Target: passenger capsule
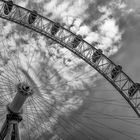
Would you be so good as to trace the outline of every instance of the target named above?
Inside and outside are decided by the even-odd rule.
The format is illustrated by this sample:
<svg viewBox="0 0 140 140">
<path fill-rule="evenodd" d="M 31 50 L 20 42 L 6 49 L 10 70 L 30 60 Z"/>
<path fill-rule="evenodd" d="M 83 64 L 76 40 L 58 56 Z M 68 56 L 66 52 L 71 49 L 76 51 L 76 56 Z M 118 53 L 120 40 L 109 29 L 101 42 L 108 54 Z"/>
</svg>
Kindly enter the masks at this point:
<svg viewBox="0 0 140 140">
<path fill-rule="evenodd" d="M 140 88 L 140 84 L 138 83 L 133 84 L 129 89 L 128 92 L 129 97 L 133 97 L 135 94 Z"/>
<path fill-rule="evenodd" d="M 81 35 L 77 35 L 73 40 L 72 45 L 73 48 L 75 48 L 79 45 L 82 40 L 82 36 Z"/>
<path fill-rule="evenodd" d="M 4 5 L 4 14 L 7 15 L 12 11 L 13 5 L 13 1 L 9 0 L 11 1 L 6 1 Z"/>
<path fill-rule="evenodd" d="M 33 10 L 29 15 L 28 19 L 28 23 L 31 24 L 33 24 L 35 21 L 37 17 L 37 11 Z"/>
<path fill-rule="evenodd" d="M 117 77 L 122 69 L 123 68 L 119 65 L 118 65 L 112 69 L 111 74 L 111 78 L 114 79 Z"/>
<path fill-rule="evenodd" d="M 51 34 L 54 35 L 59 31 L 60 27 L 60 23 L 54 23 L 51 28 Z"/>
<path fill-rule="evenodd" d="M 95 51 L 92 57 L 92 61 L 95 63 L 101 58 L 102 54 L 102 50 L 101 49 L 98 49 L 97 51 L 96 49 L 96 53 Z"/>
</svg>

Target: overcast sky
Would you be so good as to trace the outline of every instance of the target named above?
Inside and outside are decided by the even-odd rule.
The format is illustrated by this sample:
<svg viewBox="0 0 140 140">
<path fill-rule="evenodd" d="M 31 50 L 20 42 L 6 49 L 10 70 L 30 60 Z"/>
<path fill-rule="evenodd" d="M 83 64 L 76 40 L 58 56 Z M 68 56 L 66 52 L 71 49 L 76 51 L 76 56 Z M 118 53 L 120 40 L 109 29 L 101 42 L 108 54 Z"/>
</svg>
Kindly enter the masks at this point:
<svg viewBox="0 0 140 140">
<path fill-rule="evenodd" d="M 47 72 L 44 70 L 39 78 L 42 78 L 43 84 L 47 85 L 49 81 L 44 78 L 48 74 L 52 74 L 50 66 L 46 66 L 46 64 L 53 66 L 54 70 L 58 69 L 59 71 L 64 66 L 73 66 L 69 67 L 58 76 L 56 75 L 59 85 L 61 82 L 73 80 L 73 82 L 69 83 L 66 88 L 61 88 L 51 93 L 54 97 L 56 102 L 55 105 L 60 108 L 60 112 L 62 111 L 62 114 L 55 111 L 52 118 L 53 125 L 57 124 L 57 120 L 60 123 L 55 128 L 56 135 L 51 135 L 40 133 L 41 137 L 38 139 L 47 140 L 59 140 L 58 135 L 62 136 L 63 140 L 114 140 L 140 140 L 140 121 L 139 119 L 131 108 L 117 91 L 103 78 L 97 80 L 98 75 L 96 71 L 91 69 L 88 65 L 78 58 L 74 56 L 69 52 L 66 52 L 66 49 L 62 48 L 57 45 L 49 45 L 49 40 L 38 35 L 31 36 L 28 30 L 26 30 L 18 25 L 6 22 L 0 27 L 5 26 L 3 28 L 5 36 L 11 35 L 11 37 L 7 42 L 11 49 L 15 50 L 14 46 L 18 46 L 22 50 L 23 62 L 26 58 L 24 55 L 29 53 L 29 46 L 33 48 L 30 50 L 31 54 L 27 55 L 29 59 L 33 57 L 32 71 L 38 72 L 41 68 L 46 68 Z M 30 9 L 34 9 L 45 16 L 55 21 L 59 22 L 64 26 L 77 34 L 81 34 L 86 41 L 92 44 L 96 41 L 100 43 L 95 47 L 103 50 L 104 54 L 112 59 L 117 64 L 122 65 L 124 71 L 136 82 L 140 82 L 140 45 L 139 47 L 140 41 L 140 1 L 138 0 L 64 0 L 15 0 L 14 2 L 22 6 Z M 60 61 L 54 61 L 49 63 L 48 53 L 45 47 L 48 47 L 57 60 L 57 57 Z M 67 135 L 67 130 L 61 128 L 61 123 L 67 128 L 71 135 Z M 36 50 L 40 51 L 40 54 L 33 56 L 32 52 Z M 77 62 L 75 66 L 73 60 L 70 62 L 66 60 L 73 58 Z M 77 80 L 73 79 L 81 73 L 81 79 Z M 66 123 L 58 117 L 62 115 L 66 121 Z M 68 99 L 63 99 L 64 92 L 67 96 Z M 48 121 L 44 121 L 42 125 L 48 125 Z M 85 74 L 85 70 L 92 71 Z M 62 61 L 66 63 L 63 64 L 59 63 Z M 41 106 L 45 111 L 46 107 Z M 58 119 L 54 120 L 54 115 Z M 42 56 L 45 54 L 44 59 Z M 43 97 L 47 100 L 46 96 Z M 63 101 L 63 105 L 59 105 L 62 103 Z"/>
</svg>

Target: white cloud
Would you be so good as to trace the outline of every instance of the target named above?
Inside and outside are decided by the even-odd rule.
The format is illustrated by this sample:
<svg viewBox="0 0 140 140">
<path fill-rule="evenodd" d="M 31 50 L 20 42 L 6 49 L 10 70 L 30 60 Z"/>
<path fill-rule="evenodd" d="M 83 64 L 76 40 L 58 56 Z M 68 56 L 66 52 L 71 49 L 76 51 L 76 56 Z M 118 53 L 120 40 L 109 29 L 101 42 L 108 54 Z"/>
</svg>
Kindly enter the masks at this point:
<svg viewBox="0 0 140 140">
<path fill-rule="evenodd" d="M 53 126 L 57 123 L 58 117 L 63 114 L 68 115 L 73 111 L 78 109 L 83 103 L 84 98 L 90 93 L 87 91 L 81 96 L 81 91 L 78 91 L 80 89 L 85 90 L 84 84 L 92 85 L 96 79 L 96 77 L 94 78 L 97 72 L 94 70 L 82 60 L 75 56 L 70 52 L 63 48 L 57 45 L 49 45 L 48 41 L 42 37 L 35 35 L 39 38 L 35 38 L 26 34 L 21 37 L 29 43 L 27 44 L 20 44 L 18 47 L 20 51 L 20 59 L 22 63 L 22 68 L 27 69 L 29 60 L 31 60 L 30 69 L 29 73 L 34 81 L 36 81 L 36 85 L 43 86 L 44 90 L 41 90 L 41 88 L 36 87 L 41 93 L 44 99 L 50 103 L 50 107 L 53 104 L 57 109 L 58 107 L 60 111 L 53 109 L 54 112 L 48 121 L 42 122 L 41 127 L 48 126 L 48 131 L 52 131 Z M 92 23 L 92 27 L 84 24 L 85 18 L 90 17 L 90 14 L 85 12 L 88 8 L 90 3 L 94 3 L 96 1 L 91 0 L 87 2 L 86 0 L 82 0 L 76 1 L 75 0 L 58 2 L 58 0 L 52 0 L 44 4 L 44 14 L 52 13 L 51 19 L 55 19 L 60 18 L 67 26 L 74 25 L 70 29 L 77 34 L 81 34 L 87 42 L 92 44 L 94 41 L 98 41 L 101 44 L 97 46 L 105 51 L 108 50 L 107 56 L 112 55 L 117 52 L 120 46 L 113 45 L 113 43 L 121 41 L 122 32 L 119 31 L 119 28 L 114 18 L 108 18 L 111 14 L 111 9 L 104 7 L 97 7 L 102 14 L 97 20 Z M 11 46 L 15 46 L 16 42 L 20 38 L 17 31 L 14 36 L 16 37 L 8 42 Z M 4 28 L 5 34 L 6 36 L 12 30 L 12 26 L 9 22 Z M 38 108 L 40 112 L 44 109 L 45 110 L 47 106 L 39 104 Z M 20 1 L 19 4 L 26 7 L 29 1 Z M 94 25 L 98 25 L 98 31 L 92 31 L 92 28 Z M 41 69 L 42 71 L 38 77 L 36 76 Z M 49 56 L 49 53 L 52 53 L 53 57 Z M 42 58 L 42 51 L 44 54 L 44 58 Z M 34 114 L 30 114 L 31 117 Z M 40 0 L 36 2 L 41 2 Z M 45 90 L 48 88 L 50 90 Z M 74 90 L 77 90 L 75 93 Z M 48 79 L 52 79 L 48 81 Z M 47 94 L 51 94 L 50 96 Z M 35 117 L 33 121 L 35 121 Z"/>
<path fill-rule="evenodd" d="M 23 7 L 27 7 L 29 0 L 24 0 L 26 1 L 18 1 L 17 5 L 18 3 L 18 5 Z"/>
</svg>

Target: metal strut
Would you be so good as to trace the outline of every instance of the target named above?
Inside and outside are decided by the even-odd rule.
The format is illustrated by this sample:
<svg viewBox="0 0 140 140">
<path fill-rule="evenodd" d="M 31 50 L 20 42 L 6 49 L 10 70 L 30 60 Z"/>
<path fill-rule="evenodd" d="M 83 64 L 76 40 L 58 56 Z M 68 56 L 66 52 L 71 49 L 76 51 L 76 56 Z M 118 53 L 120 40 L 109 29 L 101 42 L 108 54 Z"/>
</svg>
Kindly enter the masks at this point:
<svg viewBox="0 0 140 140">
<path fill-rule="evenodd" d="M 25 102 L 27 98 L 33 94 L 33 90 L 32 89 L 28 84 L 23 82 L 24 83 L 21 83 L 17 84 L 17 93 L 14 98 L 12 102 L 11 103 L 7 105 L 7 112 L 8 112 L 6 116 L 6 119 L 2 127 L 0 134 L 0 140 L 20 140 L 19 131 L 19 122 L 23 121 L 22 120 L 22 107 Z"/>
<path fill-rule="evenodd" d="M 10 113 L 6 115 L 6 119 L 2 127 L 0 134 L 0 140 L 5 140 L 3 139 L 8 140 L 20 140 L 19 129 L 19 122 L 23 121 L 22 120 L 22 116 L 21 115 L 16 113 L 11 113 L 10 111 Z"/>
</svg>

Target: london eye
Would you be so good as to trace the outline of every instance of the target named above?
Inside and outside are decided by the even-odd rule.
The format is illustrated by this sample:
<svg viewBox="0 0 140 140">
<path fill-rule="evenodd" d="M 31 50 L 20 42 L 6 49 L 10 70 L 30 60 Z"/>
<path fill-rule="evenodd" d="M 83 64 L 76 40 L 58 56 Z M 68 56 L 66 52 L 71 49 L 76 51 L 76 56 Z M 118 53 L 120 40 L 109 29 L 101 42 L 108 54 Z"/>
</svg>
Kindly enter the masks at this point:
<svg viewBox="0 0 140 140">
<path fill-rule="evenodd" d="M 140 136 L 138 133 L 122 131 L 118 128 L 112 127 L 104 123 L 100 119 L 106 119 L 109 121 L 113 119 L 125 123 L 140 126 L 136 121 L 140 119 L 140 84 L 132 80 L 123 70 L 123 66 L 116 64 L 105 55 L 102 49 L 96 47 L 96 42 L 91 45 L 91 44 L 85 41 L 82 35 L 73 33 L 72 31 L 64 27 L 60 22 L 56 22 L 42 15 L 37 11 L 32 9 L 27 9 L 16 4 L 12 1 L 0 0 L 0 17 L 3 25 L 6 20 L 14 26 L 16 25 L 26 31 L 25 36 L 19 32 L 17 37 L 15 30 L 8 35 L 10 36 L 5 36 L 5 32 L 1 24 L 1 30 L 0 55 L 1 59 L 0 66 L 0 129 L 1 127 L 0 136 L 0 140 L 37 140 L 45 138 L 47 140 L 97 140 L 107 140 L 111 139 L 113 140 L 116 138 L 108 138 L 109 132 L 111 136 L 112 131 L 125 138 L 132 140 L 137 140 Z M 85 81 L 89 78 L 88 74 L 92 74 L 96 71 L 102 76 L 104 77 L 105 85 L 109 86 L 113 89 L 106 92 L 114 94 L 118 94 L 120 99 L 102 99 L 95 96 L 90 99 L 88 97 L 88 92 L 84 89 L 87 85 Z M 126 110 L 133 110 L 134 117 L 124 117 L 112 115 L 106 112 L 92 109 L 99 107 L 99 104 L 114 104 Z M 39 41 L 44 45 L 36 47 L 32 44 L 29 45 L 24 39 L 27 35 L 31 40 L 33 36 L 39 43 Z M 93 107 L 91 110 L 91 115 L 87 112 L 81 112 L 87 109 L 81 106 L 85 103 L 89 106 L 89 101 L 93 102 Z M 75 65 L 79 65 L 79 70 L 84 69 L 84 73 L 75 74 L 76 69 Z M 24 43 L 24 46 L 17 41 L 17 46 L 12 41 L 15 40 L 19 40 Z M 76 88 L 83 82 L 85 82 L 85 87 Z M 48 44 L 43 44 L 42 40 L 47 40 Z M 102 131 L 107 128 L 107 135 Z M 74 84 L 73 93 L 71 90 Z M 76 106 L 71 106 L 76 103 Z M 91 127 L 90 123 L 93 123 Z M 33 43 L 37 43 L 32 41 L 31 41 Z M 8 44 L 10 42 L 11 46 Z"/>
</svg>

